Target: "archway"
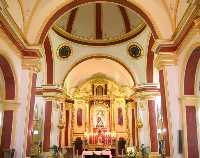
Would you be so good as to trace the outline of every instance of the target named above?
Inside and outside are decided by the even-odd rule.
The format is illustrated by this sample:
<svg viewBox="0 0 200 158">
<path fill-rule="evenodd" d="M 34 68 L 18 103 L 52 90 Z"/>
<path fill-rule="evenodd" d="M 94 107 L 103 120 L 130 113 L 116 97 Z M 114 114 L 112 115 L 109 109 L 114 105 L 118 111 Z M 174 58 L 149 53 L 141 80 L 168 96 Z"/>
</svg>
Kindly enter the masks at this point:
<svg viewBox="0 0 200 158">
<path fill-rule="evenodd" d="M 196 104 L 197 103 L 187 102 L 186 102 L 184 106 L 184 110 L 186 122 L 185 124 L 186 128 L 185 131 L 186 133 L 185 140 L 186 138 L 185 142 L 187 142 L 187 147 L 186 145 L 187 151 L 187 156 L 190 158 L 195 157 L 199 157 L 198 144 L 197 124 L 197 117 L 196 106 L 199 106 L 194 104 Z M 196 82 L 196 78 L 198 70 L 197 67 L 200 60 L 200 47 L 196 47 L 192 52 L 188 60 L 185 71 L 184 82 L 184 94 L 186 97 L 189 96 L 195 96 L 196 94 L 196 86 L 195 88 Z"/>
</svg>

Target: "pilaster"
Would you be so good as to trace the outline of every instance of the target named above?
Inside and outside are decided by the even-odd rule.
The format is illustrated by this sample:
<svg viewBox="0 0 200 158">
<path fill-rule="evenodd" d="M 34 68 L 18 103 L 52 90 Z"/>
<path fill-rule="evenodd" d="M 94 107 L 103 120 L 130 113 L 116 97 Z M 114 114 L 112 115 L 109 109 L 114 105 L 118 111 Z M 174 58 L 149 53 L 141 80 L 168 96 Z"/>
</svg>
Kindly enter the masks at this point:
<svg viewBox="0 0 200 158">
<path fill-rule="evenodd" d="M 160 90 L 158 84 L 148 83 L 146 84 L 139 85 L 134 88 L 135 90 L 135 97 L 140 98 L 138 99 L 144 103 L 142 103 L 143 105 L 141 106 L 146 106 L 143 104 L 147 104 L 148 110 L 147 109 L 148 117 L 147 122 L 149 123 L 149 127 L 150 143 L 151 151 L 153 155 L 157 155 L 158 157 L 158 146 L 157 129 L 157 124 L 156 111 L 155 98 L 156 96 L 160 96 Z M 144 130 L 148 131 L 147 129 Z M 142 107 L 142 108 L 146 109 L 143 107 Z"/>
<path fill-rule="evenodd" d="M 33 132 L 32 133 L 33 123 L 33 117 L 35 101 L 36 90 L 36 86 L 37 74 L 40 70 L 40 59 L 38 58 L 28 57 L 24 57 L 22 60 L 21 86 L 21 90 L 20 92 L 22 97 L 21 100 L 21 105 L 19 106 L 18 115 L 18 128 L 16 136 L 17 136 L 16 141 L 18 145 L 16 145 L 17 148 L 21 148 L 19 150 L 19 157 L 24 157 L 25 155 L 23 154 L 26 154 L 26 156 L 30 156 L 30 152 Z M 25 138 L 25 139 L 20 138 L 23 134 Z M 22 147 L 24 148 L 22 150 L 21 146 Z"/>
<path fill-rule="evenodd" d="M 199 155 L 198 142 L 197 125 L 197 115 L 198 107 L 200 103 L 200 98 L 199 96 L 191 95 L 184 95 L 180 97 L 180 101 L 183 113 L 183 128 L 184 132 L 183 139 L 184 157 L 186 158 L 190 158 Z"/>
</svg>

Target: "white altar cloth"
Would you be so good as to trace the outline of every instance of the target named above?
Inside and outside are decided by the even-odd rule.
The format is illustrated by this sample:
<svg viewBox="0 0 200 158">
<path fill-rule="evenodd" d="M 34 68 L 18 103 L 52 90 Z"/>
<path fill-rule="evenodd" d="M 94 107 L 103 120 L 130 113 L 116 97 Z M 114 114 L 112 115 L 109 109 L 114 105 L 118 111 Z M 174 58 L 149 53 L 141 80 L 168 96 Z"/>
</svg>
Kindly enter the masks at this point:
<svg viewBox="0 0 200 158">
<path fill-rule="evenodd" d="M 82 158 L 85 158 L 85 155 L 94 155 L 92 154 L 101 155 L 107 155 L 110 157 L 108 158 L 112 158 L 111 151 L 108 151 L 104 150 L 102 151 L 83 151 L 82 156 Z"/>
</svg>

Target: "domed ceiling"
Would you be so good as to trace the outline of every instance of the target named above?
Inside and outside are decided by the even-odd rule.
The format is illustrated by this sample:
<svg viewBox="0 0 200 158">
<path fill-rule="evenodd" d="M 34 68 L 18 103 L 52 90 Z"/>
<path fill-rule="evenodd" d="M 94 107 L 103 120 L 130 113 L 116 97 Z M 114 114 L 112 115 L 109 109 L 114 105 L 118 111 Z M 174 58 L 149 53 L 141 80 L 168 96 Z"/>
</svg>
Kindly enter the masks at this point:
<svg viewBox="0 0 200 158">
<path fill-rule="evenodd" d="M 143 19 L 135 12 L 129 9 L 119 5 L 112 3 L 88 3 L 75 8 L 69 12 L 67 12 L 61 17 L 57 20 L 53 27 L 53 29 L 56 33 L 65 38 L 74 42 L 90 45 L 109 45 L 118 43 L 123 42 L 134 37 L 143 31 L 146 25 Z"/>
</svg>

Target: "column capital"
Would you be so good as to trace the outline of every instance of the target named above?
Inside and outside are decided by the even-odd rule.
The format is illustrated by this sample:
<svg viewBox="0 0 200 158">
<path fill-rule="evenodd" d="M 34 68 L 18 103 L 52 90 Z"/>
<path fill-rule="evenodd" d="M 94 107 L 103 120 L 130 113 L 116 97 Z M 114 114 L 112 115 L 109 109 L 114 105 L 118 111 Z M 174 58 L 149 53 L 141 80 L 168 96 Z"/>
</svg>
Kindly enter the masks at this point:
<svg viewBox="0 0 200 158">
<path fill-rule="evenodd" d="M 134 93 L 133 97 L 136 98 L 138 98 L 144 100 L 148 100 L 160 95 L 160 89 L 158 84 L 150 83 L 146 83 L 144 84 L 136 85 L 134 88 L 135 93 Z"/>
<path fill-rule="evenodd" d="M 0 102 L 3 106 L 3 110 L 5 111 L 6 110 L 13 110 L 13 111 L 17 110 L 18 106 L 19 106 L 19 102 L 16 100 L 0 100 Z"/>
<path fill-rule="evenodd" d="M 41 65 L 40 59 L 37 57 L 23 57 L 22 62 L 22 67 L 23 69 L 27 69 L 37 73 L 38 72 L 40 71 Z"/>
<path fill-rule="evenodd" d="M 177 63 L 177 58 L 178 58 L 177 54 L 176 54 L 172 52 L 159 52 L 159 53 L 156 57 L 154 61 L 154 66 L 155 64 L 156 68 L 160 70 L 167 66 L 169 66 L 176 65 Z"/>
<path fill-rule="evenodd" d="M 179 99 L 183 106 L 199 106 L 200 102 L 200 96 L 192 95 L 184 95 L 179 98 Z"/>
</svg>

